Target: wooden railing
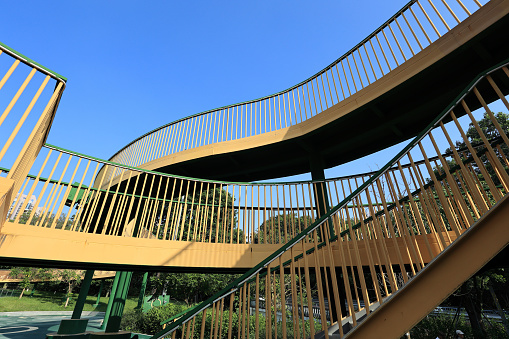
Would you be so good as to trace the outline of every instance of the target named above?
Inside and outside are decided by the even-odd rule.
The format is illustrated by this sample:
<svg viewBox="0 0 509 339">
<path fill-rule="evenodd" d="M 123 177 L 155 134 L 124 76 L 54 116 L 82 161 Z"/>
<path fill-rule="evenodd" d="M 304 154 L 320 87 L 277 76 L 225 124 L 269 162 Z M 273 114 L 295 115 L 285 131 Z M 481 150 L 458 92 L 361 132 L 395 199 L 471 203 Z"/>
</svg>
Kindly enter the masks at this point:
<svg viewBox="0 0 509 339">
<path fill-rule="evenodd" d="M 402 288 L 428 264 L 447 249 L 500 201 L 509 190 L 509 140 L 496 115 L 492 112 L 485 99 L 498 97 L 498 103 L 509 111 L 509 104 L 499 86 L 509 80 L 508 64 L 496 66 L 477 78 L 423 131 L 372 177 L 364 181 L 342 201 L 271 255 L 211 298 L 189 310 L 180 318 L 152 337 L 192 338 L 217 337 L 254 337 L 313 337 L 320 332 L 327 339 L 332 331 L 343 337 L 347 329 L 346 323 L 356 327 L 360 317 L 366 315 L 368 320 L 375 309 Z M 303 318 L 304 308 L 313 309 L 317 299 L 321 318 L 316 321 Z M 476 149 L 466 134 L 468 129 L 470 134 L 477 132 L 480 145 Z M 473 112 L 473 107 L 480 107 L 476 115 L 485 111 L 481 126 Z M 254 315 L 249 312 L 252 300 L 256 301 Z M 402 160 L 411 164 L 406 169 L 401 166 Z M 402 336 L 408 329 L 403 327 L 397 330 Z M 266 302 L 265 308 L 261 310 L 260 297 Z M 461 148 L 453 142 L 457 137 L 461 142 Z M 326 316 L 327 304 L 331 315 L 330 320 Z M 291 297 L 291 310 L 286 306 Z M 419 158 L 424 162 L 417 164 Z"/>
<path fill-rule="evenodd" d="M 347 98 L 386 75 L 410 59 L 468 17 L 483 5 L 477 0 L 436 1 L 426 0 L 412 0 L 386 22 L 352 49 L 313 76 L 296 85 L 278 93 L 257 99 L 206 111 L 168 124 L 149 132 L 135 140 L 111 157 L 109 161 L 136 167 L 153 160 L 190 149 L 206 145 L 245 138 L 285 128 L 305 121 Z"/>
<path fill-rule="evenodd" d="M 33 173 L 27 176 L 18 192 L 7 217 L 11 222 L 58 229 L 111 235 L 168 240 L 239 244 L 284 244 L 309 226 L 332 206 L 336 205 L 368 179 L 374 172 L 364 173 L 314 182 L 244 183 L 210 181 L 174 176 L 111 163 L 46 144 L 40 152 L 38 163 L 32 169 Z M 99 167 L 122 173 L 107 180 L 97 176 Z M 394 166 L 388 173 L 394 173 L 400 170 Z M 0 169 L 3 175 L 8 175 L 9 169 Z M 401 167 L 408 170 L 412 165 L 406 164 Z M 426 164 L 422 160 L 415 163 L 420 166 Z M 382 202 L 375 202 L 376 206 L 381 207 Z"/>
<path fill-rule="evenodd" d="M 0 63 L 10 66 L 0 80 L 0 88 L 2 96 L 6 103 L 0 116 L 0 160 L 4 166 L 9 166 L 10 170 L 6 178 L 14 181 L 12 192 L 18 192 L 48 135 L 60 98 L 65 87 L 65 78 L 49 70 L 10 48 L 0 43 Z M 0 209 L 4 210 L 1 216 L 0 225 L 4 222 L 7 212 L 2 206 L 9 207 L 16 194 L 0 194 Z M 0 177 L 3 182 L 0 186 L 5 186 L 8 181 Z M 26 140 L 19 136 L 30 134 Z M 19 131 L 25 131 L 25 133 L 18 135 Z M 50 82 L 54 85 L 52 90 Z"/>
</svg>

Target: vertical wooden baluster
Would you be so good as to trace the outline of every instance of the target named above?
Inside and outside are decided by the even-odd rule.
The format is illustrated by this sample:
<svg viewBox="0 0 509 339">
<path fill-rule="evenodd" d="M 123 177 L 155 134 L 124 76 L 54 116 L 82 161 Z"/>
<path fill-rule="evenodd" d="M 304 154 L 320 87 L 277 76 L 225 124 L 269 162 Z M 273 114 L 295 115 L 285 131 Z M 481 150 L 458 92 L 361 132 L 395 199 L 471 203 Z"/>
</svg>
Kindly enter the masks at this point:
<svg viewBox="0 0 509 339">
<path fill-rule="evenodd" d="M 310 96 L 309 87 L 309 82 L 310 81 L 306 82 L 306 89 L 308 98 L 308 102 L 310 110 L 310 117 L 314 116 L 313 115 L 312 104 Z M 316 111 L 315 114 L 316 116 Z"/>
<path fill-rule="evenodd" d="M 389 25 L 388 26 L 395 41 L 397 45 L 399 50 L 405 61 L 407 61 L 407 59 L 405 55 L 397 38 L 392 28 L 389 23 Z M 404 37 L 404 34 L 403 35 Z M 406 38 L 405 39 L 406 41 Z"/>
<path fill-rule="evenodd" d="M 385 74 L 382 67 L 379 59 L 375 49 L 372 42 L 372 39 L 369 40 L 370 44 L 370 45 L 376 60 L 380 70 L 382 74 L 383 77 Z"/>
<path fill-rule="evenodd" d="M 26 88 L 35 74 L 37 69 L 33 68 L 32 68 L 30 72 L 27 76 L 22 84 L 18 89 L 18 90 L 10 101 L 6 108 L 0 117 L 0 127 L 14 106 L 17 102 L 19 98 Z M 4 83 L 0 84 L 0 88 L 4 85 L 2 84 Z M 10 70 L 9 69 L 8 74 L 9 74 Z"/>
<path fill-rule="evenodd" d="M 378 43 L 378 45 L 381 51 L 385 61 L 389 69 L 389 71 L 392 71 L 392 69 L 389 63 L 384 50 L 382 45 L 378 37 L 378 35 L 375 35 L 375 37 Z"/>
<path fill-rule="evenodd" d="M 308 119 L 307 114 L 307 110 L 305 98 L 304 86 L 299 87 L 302 89 L 303 96 L 302 96 L 304 111 L 305 109 L 305 114 L 306 120 Z M 299 105 L 299 109 L 301 113 L 301 120 L 302 118 L 302 110 L 300 104 L 300 90 L 298 90 Z"/>
<path fill-rule="evenodd" d="M 502 197 L 499 192 L 495 186 L 491 178 L 487 172 L 485 167 L 481 161 L 478 157 L 476 153 L 460 125 L 456 118 L 456 117 L 453 111 L 451 111 L 451 115 L 461 135 L 463 140 L 475 162 L 480 171 L 489 187 L 495 200 L 498 201 Z M 482 189 L 482 185 L 478 186 Z M 489 198 L 487 201 L 489 202 Z"/>
<path fill-rule="evenodd" d="M 432 42 L 427 33 L 424 29 L 422 25 L 418 19 L 415 13 L 412 8 L 413 7 L 409 7 L 410 11 L 412 14 L 414 18 L 418 24 L 421 30 L 425 36 L 428 41 L 429 44 L 433 43 Z M 421 48 L 422 50 L 422 47 Z"/>
<path fill-rule="evenodd" d="M 295 262 L 294 245 L 290 249 L 290 269 L 291 299 L 291 316 L 293 328 L 293 338 L 300 338 L 299 322 L 298 309 L 298 303 L 297 299 L 298 295 L 296 281 L 295 277 L 296 273 Z"/>
<path fill-rule="evenodd" d="M 354 52 L 353 51 L 351 55 L 354 62 L 355 67 L 361 84 L 361 89 L 365 87 L 364 86 L 362 78 L 356 61 Z M 356 50 L 359 52 L 359 49 Z M 367 78 L 367 73 L 366 76 Z"/>
<path fill-rule="evenodd" d="M 439 37 L 441 37 L 441 35 L 440 33 L 430 18 L 427 13 L 422 6 L 418 0 L 417 3 L 423 13 L 427 19 L 428 21 L 431 25 L 435 32 L 438 36 Z M 431 40 L 430 43 L 431 45 Z"/>
<path fill-rule="evenodd" d="M 294 125 L 293 124 L 292 119 L 291 109 L 290 94 L 291 93 L 287 92 L 288 106 L 288 114 L 290 122 L 290 126 Z M 285 104 L 286 100 L 284 94 L 283 95 L 283 101 Z M 285 109 L 285 117 L 286 115 L 286 107 Z"/>
<path fill-rule="evenodd" d="M 304 262 L 304 272 L 307 300 L 309 317 L 310 333 L 310 337 L 313 338 L 315 337 L 314 319 L 313 314 L 312 298 L 310 277 L 310 273 L 308 260 L 308 256 L 306 253 L 306 248 L 304 244 L 304 239 L 301 243 L 302 250 Z"/>
<path fill-rule="evenodd" d="M 365 64 L 362 57 L 361 51 L 360 47 L 357 51 L 363 67 L 364 73 L 368 82 L 368 84 L 372 84 L 371 83 L 368 72 L 367 71 Z M 365 45 L 364 43 L 363 45 L 362 45 L 366 51 Z"/>
<path fill-rule="evenodd" d="M 350 97 L 352 94 L 350 88 L 348 79 L 346 74 L 347 74 L 344 67 L 343 59 L 341 60 L 340 61 L 342 67 L 343 73 L 347 87 L 349 95 Z"/>
<path fill-rule="evenodd" d="M 297 112 L 296 104 L 295 99 L 295 93 L 293 89 L 292 90 L 292 95 L 293 105 L 294 115 L 296 123 L 298 123 Z M 302 122 L 302 114 L 300 111 L 300 122 Z M 300 102 L 299 104 L 299 112 L 300 110 Z"/>
<path fill-rule="evenodd" d="M 316 110 L 317 114 L 321 112 L 323 111 L 321 96 L 319 88 L 318 77 L 315 78 L 316 81 L 317 95 L 319 99 L 320 107 L 321 107 L 320 112 L 317 111 L 319 110 Z M 312 85 L 313 96 L 315 103 L 315 107 L 316 105 L 316 99 L 314 89 L 314 84 L 312 79 L 311 81 Z"/>
<path fill-rule="evenodd" d="M 376 301 L 380 304 L 382 303 L 381 293 L 379 284 L 375 280 L 377 275 L 373 258 L 370 242 L 371 241 L 367 225 L 365 223 L 366 216 L 363 208 L 362 207 L 362 201 L 360 195 L 356 197 L 357 207 L 361 222 L 361 231 L 362 237 L 365 241 L 365 245 L 367 250 L 368 261 L 369 265 L 368 266 L 371 274 L 373 286 L 375 290 Z M 379 268 L 382 273 L 381 262 L 379 257 L 376 242 L 374 237 L 372 234 L 373 246 L 375 247 L 375 251 L 379 264 Z M 365 302 L 366 314 L 370 314 L 370 307 L 369 294 L 363 298 L 365 298 Z M 339 229 L 338 229 L 337 233 L 340 234 Z"/>
<path fill-rule="evenodd" d="M 326 108 L 329 108 L 328 104 L 327 95 L 326 97 L 326 92 L 323 79 L 323 74 L 324 73 L 320 74 L 321 81 L 325 104 L 326 104 Z M 318 78 L 317 81 L 317 86 L 319 89 L 318 82 Z M 320 93 L 319 96 L 320 97 L 321 97 Z M 319 93 L 321 92 L 319 91 L 318 91 Z M 329 89 L 330 91 L 330 86 Z M 321 99 L 320 102 L 321 104 Z M 323 107 L 322 110 L 323 112 Z"/>
<path fill-rule="evenodd" d="M 44 161 L 27 195 L 27 199 L 24 201 L 20 211 L 25 211 L 26 207 L 29 202 L 31 197 L 39 182 L 41 180 L 40 177 L 47 164 L 48 161 L 53 151 L 52 149 L 49 149 Z M 35 213 L 30 213 L 30 216 L 25 225 L 30 225 L 30 223 L 36 213 L 36 211 L 38 204 L 41 200 L 44 193 L 44 186 L 43 189 L 36 199 L 33 206 L 32 211 Z M 15 223 L 19 223 L 20 218 L 23 213 L 18 213 L 15 219 Z M 46 182 L 44 185 L 48 184 Z"/>
<path fill-rule="evenodd" d="M 121 185 L 120 184 L 122 181 L 124 172 L 121 172 L 118 180 L 116 186 L 117 186 L 114 194 L 113 195 L 112 200 L 109 206 L 107 214 L 101 234 L 106 234 L 106 233 L 107 228 L 109 228 L 111 233 L 112 231 L 113 233 L 113 227 L 108 227 L 109 226 L 109 220 L 110 220 L 113 209 L 119 209 L 117 208 L 119 207 L 115 208 L 115 203 L 118 195 L 119 189 Z M 68 192 L 66 192 L 64 196 L 68 196 Z M 74 180 L 72 179 L 69 181 L 71 182 Z M 57 211 L 57 215 L 59 214 Z M 105 200 L 106 202 L 106 197 Z"/>
<path fill-rule="evenodd" d="M 398 21 L 396 17 L 395 20 L 395 21 L 404 39 L 412 54 L 412 56 L 415 56 L 415 53 L 410 43 Z M 410 31 L 411 30 L 413 34 L 413 32 L 410 27 Z M 415 35 L 414 36 L 415 38 Z"/>
<path fill-rule="evenodd" d="M 352 70 L 349 60 L 348 56 L 344 59 L 346 59 L 348 66 L 348 67 L 351 77 L 355 90 L 356 93 L 358 90 L 357 85 L 356 87 L 356 83 Z"/>
<path fill-rule="evenodd" d="M 395 280 L 395 275 L 393 269 L 393 264 L 390 257 L 387 245 L 388 235 L 384 240 L 383 231 L 384 227 L 377 217 L 374 204 L 372 203 L 368 186 L 366 189 L 366 195 L 368 202 L 371 215 L 373 219 L 374 229 L 380 244 L 379 248 L 381 249 L 385 268 L 388 276 L 392 294 L 399 289 Z M 375 184 L 370 184 L 371 188 L 373 191 L 373 196 L 375 200 L 375 204 L 378 205 L 377 197 L 375 188 Z M 384 279 L 385 292 L 389 295 L 386 284 Z M 383 192 L 379 191 L 380 196 L 383 196 Z M 377 180 L 377 185 L 379 189 L 378 182 Z M 381 268 L 381 274 L 383 271 Z"/>
<path fill-rule="evenodd" d="M 0 89 L 2 89 L 2 88 L 10 77 L 19 64 L 20 62 L 20 60 L 16 59 L 13 63 L 9 69 L 5 74 L 0 82 Z"/>
<path fill-rule="evenodd" d="M 459 189 L 455 180 L 450 173 L 447 162 L 443 157 L 439 149 L 433 136 L 431 131 L 427 134 L 429 134 L 430 139 L 440 160 L 442 168 L 443 168 L 447 179 L 449 188 L 452 190 L 454 195 L 457 195 L 458 199 L 454 199 L 455 202 L 459 204 L 461 211 L 462 216 L 467 220 L 470 225 L 473 224 L 474 221 L 471 215 Z"/>
<path fill-rule="evenodd" d="M 202 312 L 202 320 L 200 332 L 200 339 L 204 339 L 205 329 L 206 319 L 206 315 L 207 309 L 204 309 Z M 229 329 L 231 330 L 231 325 L 230 323 Z M 229 335 L 229 339 L 231 338 Z"/>
<path fill-rule="evenodd" d="M 366 44 L 363 44 L 364 50 L 366 55 L 371 69 L 374 77 L 375 79 L 375 81 L 379 79 L 378 78 L 375 71 L 370 57 L 366 47 Z M 367 75 L 367 72 L 366 73 Z M 369 78 L 368 79 L 369 81 Z"/>
<path fill-rule="evenodd" d="M 284 269 L 281 255 L 279 258 L 279 277 L 281 305 L 282 327 L 282 338 L 285 339 L 287 338 L 286 327 L 287 329 L 286 318 L 286 301 L 285 284 Z"/>
<path fill-rule="evenodd" d="M 279 129 L 286 127 L 286 115 L 285 117 L 285 121 L 284 125 L 283 125 L 281 113 L 281 103 L 279 93 L 277 96 L 278 108 L 277 110 L 279 118 Z M 274 97 L 274 115 L 276 112 L 276 97 Z M 276 126 L 275 127 L 276 129 Z"/>
<path fill-rule="evenodd" d="M 447 29 L 449 31 L 450 31 L 450 27 L 449 26 L 438 10 L 434 4 L 431 0 L 428 0 L 429 4 L 431 5 L 433 9 L 439 17 L 442 22 Z"/>
<path fill-rule="evenodd" d="M 428 216 L 429 216 L 428 221 L 431 233 L 433 232 L 438 243 L 440 252 L 447 246 L 447 244 L 444 238 L 444 233 L 449 234 L 441 231 L 440 226 L 444 224 L 437 219 L 437 215 L 434 209 L 435 202 L 433 196 L 429 197 L 429 192 L 424 188 L 424 184 L 419 175 L 418 169 L 414 162 L 410 152 L 407 155 L 409 159 L 411 167 L 414 173 L 421 193 L 420 198 L 426 208 Z M 411 173 L 412 180 L 415 182 L 413 174 Z M 429 217 L 431 220 L 433 224 L 429 223 Z"/>
<path fill-rule="evenodd" d="M 402 167 L 400 161 L 398 161 L 398 167 L 406 192 L 408 192 L 408 199 L 410 203 L 410 209 L 414 218 L 414 219 L 417 224 L 420 231 L 421 235 L 426 235 L 426 233 L 423 220 L 422 219 L 421 213 L 419 210 L 411 192 L 408 182 L 406 178 Z M 430 258 L 435 257 L 427 237 L 425 236 L 424 238 L 426 245 Z"/>
<path fill-rule="evenodd" d="M 394 222 L 400 234 L 400 237 L 403 241 L 404 252 L 408 258 L 413 277 L 416 273 L 415 267 L 417 268 L 417 272 L 424 266 L 417 242 L 414 242 L 415 238 L 410 233 L 404 220 L 404 214 L 409 220 L 408 216 L 402 207 L 398 200 L 398 196 L 396 192 L 396 188 L 388 172 L 385 172 L 385 177 L 389 191 L 389 195 L 392 199 L 396 207 L 392 210 L 394 214 Z M 406 276 L 405 271 L 402 271 L 405 278 Z"/>
</svg>

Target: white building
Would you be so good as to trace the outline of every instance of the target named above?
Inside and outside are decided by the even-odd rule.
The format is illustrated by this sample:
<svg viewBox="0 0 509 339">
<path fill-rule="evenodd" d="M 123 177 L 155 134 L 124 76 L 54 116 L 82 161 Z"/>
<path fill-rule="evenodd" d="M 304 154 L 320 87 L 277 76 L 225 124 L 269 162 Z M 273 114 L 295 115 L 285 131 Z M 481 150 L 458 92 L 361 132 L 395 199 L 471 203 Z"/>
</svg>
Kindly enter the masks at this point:
<svg viewBox="0 0 509 339">
<path fill-rule="evenodd" d="M 19 197 L 19 193 L 18 193 L 11 206 L 9 210 L 7 215 L 9 220 L 14 220 L 18 215 L 21 209 L 27 198 L 27 195 L 22 195 L 20 199 L 18 199 Z M 32 195 L 29 200 L 24 210 L 24 211 L 31 210 L 32 210 L 37 199 L 35 195 Z"/>
</svg>

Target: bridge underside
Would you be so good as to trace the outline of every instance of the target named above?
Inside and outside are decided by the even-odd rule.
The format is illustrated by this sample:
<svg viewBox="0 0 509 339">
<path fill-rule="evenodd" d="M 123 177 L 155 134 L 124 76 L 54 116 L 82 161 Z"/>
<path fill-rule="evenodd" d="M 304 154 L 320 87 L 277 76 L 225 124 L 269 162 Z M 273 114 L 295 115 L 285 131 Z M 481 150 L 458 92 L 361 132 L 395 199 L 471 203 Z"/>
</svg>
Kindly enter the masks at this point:
<svg viewBox="0 0 509 339">
<path fill-rule="evenodd" d="M 254 181 L 310 172 L 310 161 L 319 161 L 324 168 L 333 167 L 386 148 L 415 136 L 420 131 L 463 90 L 474 77 L 482 71 L 509 57 L 509 46 L 506 42 L 509 35 L 509 4 L 505 1 L 492 1 L 476 13 L 404 64 L 371 85 L 307 121 L 294 126 L 256 136 L 204 146 L 188 150 L 146 163 L 142 168 L 180 175 L 221 180 Z M 504 93 L 509 92 L 509 81 L 505 79 L 495 79 Z M 499 99 L 492 90 L 492 97 L 485 100 Z M 480 104 L 472 102 L 471 109 L 478 108 Z M 457 115 L 463 115 L 462 110 L 458 108 Z"/>
<path fill-rule="evenodd" d="M 0 259 L 4 264 L 86 268 L 109 270 L 131 270 L 154 271 L 189 272 L 240 273 L 250 269 L 281 247 L 279 244 L 230 244 L 177 241 L 164 241 L 160 240 L 110 236 L 36 227 L 13 223 L 6 223 L 2 228 L 1 236 Z M 397 248 L 407 247 L 402 238 L 383 240 L 384 245 L 379 241 L 358 241 L 357 245 L 360 261 L 364 266 L 369 264 L 367 250 L 383 247 L 387 248 L 388 257 L 392 263 L 398 263 Z M 331 246 L 335 264 L 341 267 L 343 263 L 347 266 L 355 265 L 356 249 L 352 242 L 343 243 L 333 242 Z M 419 248 L 425 248 L 429 242 L 431 251 L 421 252 L 422 261 L 426 263 L 441 252 L 440 243 L 440 235 L 436 233 L 423 236 L 416 236 L 415 241 Z M 441 234 L 448 245 L 456 239 L 456 235 L 451 232 Z M 318 258 L 321 264 L 330 265 L 329 261 L 325 261 L 320 248 Z M 403 264 L 408 265 L 414 263 L 408 256 L 403 258 Z M 282 256 L 284 261 L 291 259 L 289 251 Z M 294 251 L 295 257 L 302 253 L 302 247 Z M 314 244 L 306 244 L 304 250 L 309 251 Z M 314 260 L 314 254 L 308 257 Z"/>
</svg>

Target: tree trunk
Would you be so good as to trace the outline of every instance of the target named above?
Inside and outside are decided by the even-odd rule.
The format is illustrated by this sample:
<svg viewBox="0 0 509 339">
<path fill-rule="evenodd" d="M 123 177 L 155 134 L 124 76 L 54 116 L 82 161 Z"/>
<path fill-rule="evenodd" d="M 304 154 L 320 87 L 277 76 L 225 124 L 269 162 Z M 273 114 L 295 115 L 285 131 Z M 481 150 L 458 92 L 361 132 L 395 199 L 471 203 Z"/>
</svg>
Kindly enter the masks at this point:
<svg viewBox="0 0 509 339">
<path fill-rule="evenodd" d="M 23 295 L 25 289 L 23 288 L 19 297 L 19 299 L 21 299 Z"/>
<path fill-rule="evenodd" d="M 65 309 L 68 305 L 70 297 L 72 290 L 71 282 L 69 282 L 68 285 L 68 289 L 66 301 L 64 308 L 65 306 Z"/>
<path fill-rule="evenodd" d="M 473 289 L 470 291 L 467 290 L 466 283 L 463 284 L 462 289 L 462 293 L 466 299 L 464 303 L 469 319 L 473 332 L 474 338 L 479 339 L 486 338 L 486 332 L 483 325 L 482 318 L 482 314 L 481 299 L 480 291 L 477 285 L 477 279 L 474 275 L 473 280 Z"/>
</svg>

